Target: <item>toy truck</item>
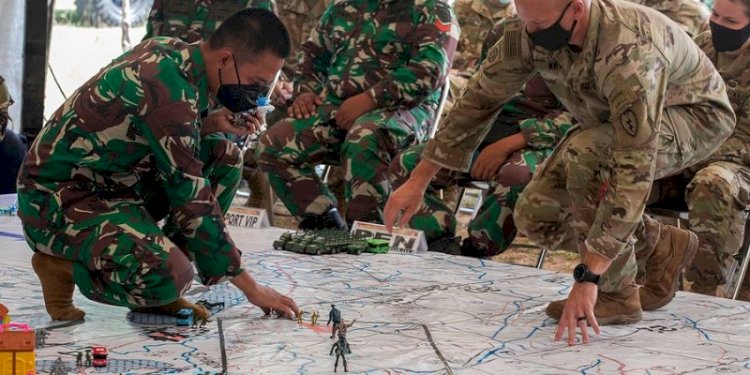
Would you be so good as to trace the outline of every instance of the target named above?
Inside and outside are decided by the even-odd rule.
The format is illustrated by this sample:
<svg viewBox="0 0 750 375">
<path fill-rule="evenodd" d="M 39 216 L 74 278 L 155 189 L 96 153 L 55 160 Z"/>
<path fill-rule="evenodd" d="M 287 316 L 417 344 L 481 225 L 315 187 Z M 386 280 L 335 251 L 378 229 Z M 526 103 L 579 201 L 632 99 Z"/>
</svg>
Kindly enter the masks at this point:
<svg viewBox="0 0 750 375">
<path fill-rule="evenodd" d="M 93 367 L 107 367 L 107 348 L 99 346 L 93 346 L 92 349 L 93 359 L 92 363 Z"/>
</svg>

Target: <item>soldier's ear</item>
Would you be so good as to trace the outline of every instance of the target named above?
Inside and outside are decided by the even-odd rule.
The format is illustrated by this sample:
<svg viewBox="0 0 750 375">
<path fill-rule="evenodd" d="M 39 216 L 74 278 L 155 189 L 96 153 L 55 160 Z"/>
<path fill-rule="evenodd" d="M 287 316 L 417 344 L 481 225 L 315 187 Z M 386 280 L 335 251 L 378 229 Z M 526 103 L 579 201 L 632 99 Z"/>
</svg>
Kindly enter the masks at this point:
<svg viewBox="0 0 750 375">
<path fill-rule="evenodd" d="M 232 64 L 233 56 L 232 52 L 227 48 L 221 48 L 217 53 L 218 68 L 223 69 L 228 66 Z"/>
</svg>

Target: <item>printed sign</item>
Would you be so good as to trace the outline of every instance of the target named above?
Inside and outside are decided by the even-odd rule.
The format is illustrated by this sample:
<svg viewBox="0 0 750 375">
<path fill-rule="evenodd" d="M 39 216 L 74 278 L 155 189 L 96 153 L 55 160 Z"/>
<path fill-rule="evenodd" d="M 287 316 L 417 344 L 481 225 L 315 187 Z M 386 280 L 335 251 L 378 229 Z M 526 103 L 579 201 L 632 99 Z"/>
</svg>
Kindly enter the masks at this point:
<svg viewBox="0 0 750 375">
<path fill-rule="evenodd" d="M 267 211 L 264 209 L 245 207 L 231 207 L 225 216 L 225 221 L 227 225 L 239 227 L 256 229 L 269 227 L 270 223 L 268 218 Z"/>
<path fill-rule="evenodd" d="M 394 228 L 390 234 L 384 225 L 355 221 L 351 230 L 351 236 L 356 237 L 375 238 L 389 240 L 390 252 L 413 253 L 427 252 L 427 243 L 423 231 L 405 228 Z"/>
</svg>

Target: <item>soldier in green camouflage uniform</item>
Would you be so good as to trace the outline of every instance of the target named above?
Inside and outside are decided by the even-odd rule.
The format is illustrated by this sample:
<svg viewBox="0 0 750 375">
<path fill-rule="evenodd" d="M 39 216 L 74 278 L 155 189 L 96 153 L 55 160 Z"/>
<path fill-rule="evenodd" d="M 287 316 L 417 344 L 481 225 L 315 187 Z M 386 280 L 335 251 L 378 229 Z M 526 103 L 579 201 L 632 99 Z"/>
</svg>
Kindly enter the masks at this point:
<svg viewBox="0 0 750 375">
<path fill-rule="evenodd" d="M 239 250 L 228 234 L 223 218 L 239 181 L 240 156 L 238 147 L 225 139 L 211 137 L 220 131 L 245 135 L 260 128 L 258 118 L 248 119 L 247 127 L 234 127 L 229 121 L 229 111 L 242 112 L 253 108 L 247 100 L 266 91 L 289 53 L 288 36 L 278 18 L 267 10 L 251 9 L 231 15 L 207 42 L 189 45 L 174 38 L 155 38 L 142 42 L 112 62 L 70 96 L 56 112 L 31 146 L 18 181 L 19 212 L 27 241 L 35 253 L 31 261 L 42 284 L 47 310 L 54 319 L 71 320 L 83 318 L 84 313 L 72 305 L 73 282 L 88 299 L 131 308 L 154 307 L 162 313 L 189 306 L 205 317 L 206 311 L 180 298 L 193 281 L 193 260 L 203 284 L 212 285 L 229 279 L 244 292 L 249 301 L 267 310 L 274 309 L 288 314 L 297 308 L 291 300 L 268 288 L 259 286 L 243 267 Z M 278 32 L 260 42 L 240 36 L 243 31 L 260 34 Z M 213 99 L 225 108 L 205 115 Z M 167 223 L 163 230 L 157 223 L 163 218 Z"/>
<path fill-rule="evenodd" d="M 707 6 L 698 0 L 628 0 L 657 10 L 682 26 L 685 31 L 693 38 L 702 32 L 708 29 L 709 16 L 711 12 Z"/>
<path fill-rule="evenodd" d="M 302 218 L 300 228 L 346 227 L 336 209 L 335 199 L 315 174 L 314 166 L 318 164 L 342 164 L 346 174 L 347 219 L 379 222 L 382 205 L 390 190 L 387 174 L 387 167 L 393 156 L 403 148 L 426 139 L 431 120 L 438 106 L 440 87 L 447 73 L 457 41 L 458 29 L 450 6 L 440 0 L 428 0 L 423 2 L 401 1 L 350 0 L 333 2 L 302 48 L 304 54 L 294 80 L 296 99 L 289 112 L 293 116 L 274 125 L 261 137 L 257 156 L 260 168 L 266 173 L 273 189 L 292 214 Z"/>
<path fill-rule="evenodd" d="M 690 228 L 700 237 L 700 245 L 692 266 L 686 271 L 686 276 L 693 284 L 693 291 L 712 294 L 733 275 L 727 275 L 726 266 L 734 255 L 740 250 L 745 233 L 745 226 L 750 208 L 750 44 L 750 0 L 716 0 L 710 30 L 698 36 L 696 42 L 716 66 L 727 84 L 729 97 L 737 116 L 737 124 L 733 134 L 698 170 L 687 187 L 686 196 L 689 209 Z M 741 290 L 740 298 L 750 302 L 750 281 L 746 278 Z M 733 31 L 744 27 L 745 33 Z M 740 20 L 739 24 L 725 19 Z"/>
<path fill-rule="evenodd" d="M 247 8 L 259 8 L 276 12 L 276 6 L 274 0 L 154 0 L 147 22 L 145 39 L 160 36 L 169 36 L 179 38 L 189 43 L 203 40 L 209 37 L 228 16 L 240 10 Z"/>
<path fill-rule="evenodd" d="M 584 342 L 588 342 L 587 322 L 598 332 L 598 324 L 632 323 L 641 319 L 641 304 L 635 283 L 636 265 L 633 248 L 633 234 L 640 221 L 653 180 L 674 174 L 708 157 L 732 131 L 735 119 L 722 79 L 712 64 L 684 32 L 655 11 L 633 4 L 608 0 L 564 0 L 539 3 L 533 0 L 516 0 L 520 20 L 506 24 L 502 40 L 491 49 L 479 72 L 472 79 L 466 92 L 447 117 L 441 132 L 427 144 L 422 161 L 406 184 L 391 195 L 384 214 L 388 225 L 403 211 L 402 223 L 418 208 L 411 203 L 439 168 L 467 169 L 472 152 L 486 131 L 488 121 L 534 72 L 539 72 L 555 95 L 578 120 L 581 128 L 571 131 L 528 184 L 516 206 L 514 217 L 518 229 L 541 247 L 556 248 L 571 227 L 575 232 L 581 257 L 578 277 L 602 275 L 598 283 L 583 281 L 574 283 L 567 300 L 552 302 L 546 312 L 561 321 L 554 339 L 561 339 L 566 332 L 569 344 L 574 344 L 576 327 L 582 331 Z M 659 303 L 668 302 L 674 294 L 677 278 L 698 247 L 694 233 L 662 225 L 660 240 L 648 259 L 646 282 L 665 289 Z"/>
<path fill-rule="evenodd" d="M 561 110 L 553 95 L 546 104 L 539 98 L 517 98 L 504 106 L 489 134 L 496 133 L 500 138 L 484 139 L 478 150 L 470 168 L 474 173 L 441 170 L 429 187 L 422 205 L 408 223 L 411 228 L 424 231 L 430 251 L 439 251 L 475 257 L 489 257 L 500 254 L 512 244 L 517 232 L 513 219 L 513 209 L 520 194 L 541 162 L 552 153 L 554 147 L 572 125 L 569 113 Z M 468 237 L 460 247 L 453 246 L 456 229 L 456 220 L 453 209 L 438 197 L 437 190 L 481 180 L 490 181 L 490 191 L 474 218 L 468 225 Z M 421 159 L 425 144 L 420 144 L 409 148 L 396 157 L 389 168 L 390 179 L 395 189 L 404 183 Z M 490 179 L 476 176 L 477 164 L 482 153 L 489 153 L 484 157 L 491 157 L 497 165 L 496 173 Z M 517 145 L 513 145 L 513 135 L 523 138 Z M 518 151 L 513 149 L 518 147 L 524 147 Z"/>
</svg>

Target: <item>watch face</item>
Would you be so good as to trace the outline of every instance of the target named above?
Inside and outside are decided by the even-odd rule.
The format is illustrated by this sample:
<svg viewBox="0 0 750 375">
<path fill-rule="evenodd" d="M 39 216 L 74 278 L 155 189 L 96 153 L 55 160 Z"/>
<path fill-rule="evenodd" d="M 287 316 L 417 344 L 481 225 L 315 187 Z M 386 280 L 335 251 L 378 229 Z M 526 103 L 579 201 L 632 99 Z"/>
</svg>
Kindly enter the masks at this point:
<svg viewBox="0 0 750 375">
<path fill-rule="evenodd" d="M 574 268 L 574 270 L 573 275 L 575 280 L 581 280 L 584 276 L 586 272 L 586 268 L 584 265 L 580 264 Z"/>
</svg>

